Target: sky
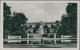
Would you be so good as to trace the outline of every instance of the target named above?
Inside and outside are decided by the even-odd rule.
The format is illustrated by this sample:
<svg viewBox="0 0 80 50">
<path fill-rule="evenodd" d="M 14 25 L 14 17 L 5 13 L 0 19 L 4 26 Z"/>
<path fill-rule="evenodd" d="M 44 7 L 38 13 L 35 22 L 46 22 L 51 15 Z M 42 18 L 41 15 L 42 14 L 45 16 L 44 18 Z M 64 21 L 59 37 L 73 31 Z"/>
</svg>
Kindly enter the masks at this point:
<svg viewBox="0 0 80 50">
<path fill-rule="evenodd" d="M 11 7 L 11 12 L 17 11 L 15 12 L 21 12 L 25 14 L 26 18 L 28 18 L 28 21 L 26 22 L 41 22 L 39 21 L 48 22 L 55 22 L 57 20 L 61 21 L 59 20 L 61 20 L 61 16 L 64 14 L 66 14 L 66 9 L 67 3 L 45 3 L 47 2 L 42 3 L 38 3 L 30 2 L 32 3 L 28 2 L 30 3 L 26 2 L 7 2 L 7 5 Z"/>
</svg>

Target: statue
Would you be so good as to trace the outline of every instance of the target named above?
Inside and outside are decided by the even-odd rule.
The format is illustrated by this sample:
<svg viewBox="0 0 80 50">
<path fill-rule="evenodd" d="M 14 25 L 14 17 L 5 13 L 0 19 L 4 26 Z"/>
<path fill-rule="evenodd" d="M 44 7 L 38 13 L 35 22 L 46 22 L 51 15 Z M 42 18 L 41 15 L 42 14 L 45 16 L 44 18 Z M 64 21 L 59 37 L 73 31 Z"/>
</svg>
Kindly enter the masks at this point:
<svg viewBox="0 0 80 50">
<path fill-rule="evenodd" d="M 39 31 L 39 34 L 43 35 L 44 33 L 43 24 L 41 20 Z"/>
</svg>

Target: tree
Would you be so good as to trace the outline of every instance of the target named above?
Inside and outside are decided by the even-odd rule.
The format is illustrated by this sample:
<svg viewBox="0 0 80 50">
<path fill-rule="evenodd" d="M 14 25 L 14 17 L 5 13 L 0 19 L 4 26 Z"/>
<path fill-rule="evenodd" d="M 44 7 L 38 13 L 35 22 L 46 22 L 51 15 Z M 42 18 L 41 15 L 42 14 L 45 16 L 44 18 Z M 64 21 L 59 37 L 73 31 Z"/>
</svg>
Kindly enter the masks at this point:
<svg viewBox="0 0 80 50">
<path fill-rule="evenodd" d="M 50 28 L 46 25 L 43 27 L 46 32 L 47 30 L 47 33 L 50 33 Z"/>
<path fill-rule="evenodd" d="M 37 33 L 36 32 L 39 28 L 40 27 L 40 23 L 39 23 L 34 27 L 33 32 L 33 33 Z"/>
<path fill-rule="evenodd" d="M 66 10 L 68 19 L 67 23 L 69 28 L 69 31 L 67 32 L 69 32 L 73 35 L 77 35 L 77 3 L 68 3 L 68 7 L 67 5 Z"/>
<path fill-rule="evenodd" d="M 23 28 L 22 24 L 23 25 L 25 25 L 27 20 L 29 19 L 27 18 L 26 17 L 23 13 L 21 13 L 13 12 L 13 16 L 11 16 L 11 12 L 10 8 L 12 7 L 8 6 L 5 2 L 3 5 L 4 10 L 3 8 L 3 16 L 4 16 L 3 20 L 4 24 L 3 22 L 4 28 L 3 26 L 4 30 L 4 35 L 9 35 L 7 34 L 12 35 L 23 35 L 21 34 L 25 33 L 24 28 L 26 31 L 27 27 Z"/>
<path fill-rule="evenodd" d="M 66 10 L 67 15 L 63 15 L 62 18 L 61 23 L 62 25 L 59 30 L 60 33 L 66 35 L 77 35 L 77 3 L 68 3 L 68 7 L 67 5 Z"/>
<path fill-rule="evenodd" d="M 23 13 L 17 13 L 17 12 L 15 12 L 13 13 L 12 21 L 11 22 L 13 22 L 11 24 L 13 29 L 11 29 L 11 32 L 16 32 L 17 31 L 19 35 L 19 33 L 22 33 L 18 31 L 22 31 L 23 33 L 26 33 L 24 31 L 27 30 L 27 27 L 26 26 L 22 26 L 22 25 L 26 24 L 26 21 L 28 20 L 26 17 Z M 24 29 L 26 29 L 24 30 Z M 24 28 L 25 27 L 25 28 Z"/>
<path fill-rule="evenodd" d="M 62 17 L 61 23 L 62 25 L 60 27 L 58 33 L 59 31 L 59 34 L 63 35 L 67 35 L 68 26 L 67 23 L 68 18 L 66 14 L 63 14 Z"/>
<path fill-rule="evenodd" d="M 55 23 L 56 25 L 55 32 L 58 33 L 60 25 L 60 21 L 57 20 Z"/>
<path fill-rule="evenodd" d="M 11 16 L 12 18 L 11 14 L 11 10 L 10 9 L 12 8 L 5 3 L 3 3 L 3 30 L 4 34 L 3 32 L 4 36 L 9 34 L 11 32 L 9 31 L 11 27 Z"/>
</svg>

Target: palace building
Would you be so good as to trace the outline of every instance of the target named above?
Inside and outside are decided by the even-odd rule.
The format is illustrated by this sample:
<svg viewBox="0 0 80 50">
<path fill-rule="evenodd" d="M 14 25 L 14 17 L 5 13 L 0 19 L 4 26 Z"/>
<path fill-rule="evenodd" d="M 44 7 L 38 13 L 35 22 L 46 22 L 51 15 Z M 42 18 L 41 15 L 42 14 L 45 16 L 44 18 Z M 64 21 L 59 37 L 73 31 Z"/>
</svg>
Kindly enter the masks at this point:
<svg viewBox="0 0 80 50">
<path fill-rule="evenodd" d="M 29 27 L 28 32 L 30 32 L 30 33 L 40 33 L 40 34 L 44 34 L 44 33 L 53 33 L 55 29 L 56 26 L 56 23 L 53 22 L 42 22 L 41 20 L 40 22 L 35 22 L 35 23 L 26 23 L 26 26 Z M 47 26 L 48 30 L 45 29 Z M 35 31 L 34 29 L 36 29 L 36 32 Z M 39 28 L 37 28 L 38 26 Z M 46 31 L 49 31 L 49 32 Z M 45 27 L 45 28 L 44 28 Z M 36 28 L 37 28 L 37 29 Z M 49 31 L 50 30 L 50 31 Z"/>
</svg>

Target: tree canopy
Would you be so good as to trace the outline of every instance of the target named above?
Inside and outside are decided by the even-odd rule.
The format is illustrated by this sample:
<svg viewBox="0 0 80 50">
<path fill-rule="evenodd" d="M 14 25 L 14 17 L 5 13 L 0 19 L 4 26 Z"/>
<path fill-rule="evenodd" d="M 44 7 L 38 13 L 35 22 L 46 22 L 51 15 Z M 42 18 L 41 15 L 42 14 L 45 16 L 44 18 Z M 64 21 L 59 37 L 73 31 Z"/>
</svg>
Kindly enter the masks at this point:
<svg viewBox="0 0 80 50">
<path fill-rule="evenodd" d="M 14 14 L 11 14 L 11 10 L 10 9 L 12 8 L 5 3 L 3 5 L 4 10 L 3 8 L 3 17 L 4 15 L 3 19 L 4 25 L 3 23 L 4 27 L 3 26 L 4 30 L 4 35 L 8 34 L 6 35 L 10 34 L 12 35 L 16 34 L 14 35 L 19 35 L 25 33 L 22 28 L 24 26 L 21 26 L 27 23 L 25 22 L 29 19 L 25 17 L 27 16 L 24 15 L 24 13 L 19 12 L 21 13 L 13 12 L 12 13 Z"/>
<path fill-rule="evenodd" d="M 64 35 L 68 34 L 73 35 L 77 35 L 77 3 L 68 3 L 68 7 L 67 5 L 66 10 L 67 15 L 63 14 L 65 15 L 62 15 L 61 25 L 62 23 L 62 25 L 59 30 L 61 34 L 65 34 Z"/>
<path fill-rule="evenodd" d="M 46 32 L 47 30 L 47 33 L 50 33 L 50 28 L 46 25 L 43 27 Z"/>
<path fill-rule="evenodd" d="M 34 27 L 33 32 L 33 33 L 37 33 L 36 32 L 39 28 L 40 27 L 40 23 L 39 23 Z"/>
</svg>

